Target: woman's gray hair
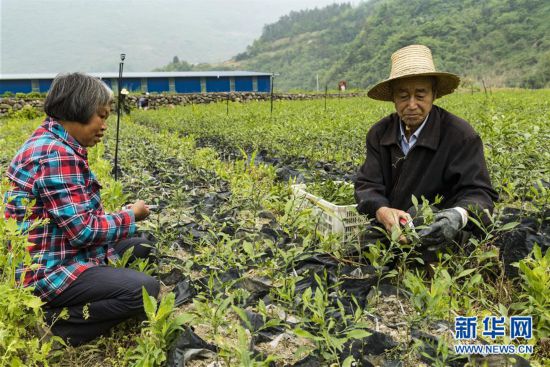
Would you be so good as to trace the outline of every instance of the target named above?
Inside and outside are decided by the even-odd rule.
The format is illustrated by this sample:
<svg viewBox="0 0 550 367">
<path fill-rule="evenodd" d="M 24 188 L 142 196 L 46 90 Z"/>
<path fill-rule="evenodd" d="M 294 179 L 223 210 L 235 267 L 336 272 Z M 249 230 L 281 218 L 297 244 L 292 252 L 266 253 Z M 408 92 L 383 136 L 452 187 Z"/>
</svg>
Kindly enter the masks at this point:
<svg viewBox="0 0 550 367">
<path fill-rule="evenodd" d="M 67 74 L 60 74 L 54 79 L 45 99 L 44 106 L 44 110 L 47 115 L 55 119 L 62 121 L 74 121 L 86 124 L 99 109 L 99 108 L 110 104 L 113 94 L 110 88 L 101 80 L 93 76 L 81 73 L 69 73 Z"/>
</svg>

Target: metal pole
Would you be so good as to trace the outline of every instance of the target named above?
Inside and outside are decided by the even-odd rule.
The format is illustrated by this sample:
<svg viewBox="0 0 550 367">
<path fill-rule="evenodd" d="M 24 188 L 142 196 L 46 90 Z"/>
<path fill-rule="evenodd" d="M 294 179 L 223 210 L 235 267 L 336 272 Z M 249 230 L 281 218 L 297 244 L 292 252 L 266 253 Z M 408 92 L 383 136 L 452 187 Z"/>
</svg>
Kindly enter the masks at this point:
<svg viewBox="0 0 550 367">
<path fill-rule="evenodd" d="M 324 100 L 325 104 L 324 103 L 325 111 L 326 113 L 327 109 L 327 100 L 328 88 L 328 84 L 326 84 L 325 87 L 325 96 Z"/>
<path fill-rule="evenodd" d="M 271 97 L 270 95 L 271 102 L 271 116 L 273 112 L 273 100 L 274 84 L 274 73 L 272 73 L 271 78 Z"/>
<path fill-rule="evenodd" d="M 316 74 L 316 91 L 319 92 L 319 76 L 320 75 Z"/>
<path fill-rule="evenodd" d="M 118 93 L 117 114 L 116 137 L 115 153 L 114 166 L 114 172 L 115 180 L 118 180 L 118 157 L 119 137 L 120 117 L 121 105 L 122 97 L 121 99 L 122 77 L 125 55 L 123 52 L 120 56 L 121 61 L 120 61 L 119 65 L 118 88 Z"/>
</svg>

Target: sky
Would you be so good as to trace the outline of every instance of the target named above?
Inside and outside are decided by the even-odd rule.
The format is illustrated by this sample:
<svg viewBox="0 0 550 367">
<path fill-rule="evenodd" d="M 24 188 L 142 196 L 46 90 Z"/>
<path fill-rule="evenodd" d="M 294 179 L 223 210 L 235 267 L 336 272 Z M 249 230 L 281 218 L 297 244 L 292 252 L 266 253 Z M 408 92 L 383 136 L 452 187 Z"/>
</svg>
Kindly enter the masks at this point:
<svg viewBox="0 0 550 367">
<path fill-rule="evenodd" d="M 259 36 L 265 24 L 272 23 L 291 11 L 327 6 L 333 3 L 345 3 L 358 4 L 361 0 L 44 0 L 0 0 L 0 74 L 23 73 L 55 73 L 72 71 L 95 72 L 118 71 L 119 53 L 126 53 L 125 71 L 147 71 L 169 64 L 174 56 L 192 63 L 224 61 L 241 52 Z"/>
</svg>

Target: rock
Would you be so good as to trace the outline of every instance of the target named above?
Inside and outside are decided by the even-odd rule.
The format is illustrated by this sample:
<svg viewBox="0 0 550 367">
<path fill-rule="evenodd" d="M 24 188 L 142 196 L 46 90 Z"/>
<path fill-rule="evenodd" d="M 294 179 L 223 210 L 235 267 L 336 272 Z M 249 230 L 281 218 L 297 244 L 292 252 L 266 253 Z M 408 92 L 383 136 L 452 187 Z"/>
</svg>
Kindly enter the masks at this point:
<svg viewBox="0 0 550 367">
<path fill-rule="evenodd" d="M 226 92 L 222 93 L 202 93 L 181 95 L 175 94 L 156 94 L 150 95 L 150 107 L 153 108 L 163 107 L 172 108 L 172 106 L 198 103 L 202 103 L 206 104 L 216 102 L 225 101 L 228 95 L 231 100 L 237 102 L 245 102 L 254 100 L 259 101 L 266 101 L 271 99 L 271 93 L 247 92 Z M 4 114 L 12 110 L 18 110 L 27 104 L 40 109 L 43 107 L 43 98 L 11 98 L 0 98 L 0 111 Z M 276 93 L 272 96 L 276 100 L 308 100 L 324 98 L 325 94 L 287 94 Z M 333 94 L 327 95 L 330 98 L 354 97 L 364 95 L 360 93 L 346 93 L 345 95 Z M 131 105 L 136 109 L 137 103 L 138 96 L 131 95 L 127 97 Z M 111 108 L 115 110 L 115 104 L 113 103 Z"/>
</svg>

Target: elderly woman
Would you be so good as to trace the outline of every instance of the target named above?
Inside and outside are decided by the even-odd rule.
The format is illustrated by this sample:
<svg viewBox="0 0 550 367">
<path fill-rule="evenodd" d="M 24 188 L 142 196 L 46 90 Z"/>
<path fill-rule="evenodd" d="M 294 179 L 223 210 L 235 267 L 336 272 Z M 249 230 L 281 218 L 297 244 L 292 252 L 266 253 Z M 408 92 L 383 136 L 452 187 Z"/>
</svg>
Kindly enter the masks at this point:
<svg viewBox="0 0 550 367">
<path fill-rule="evenodd" d="M 143 200 L 139 200 L 122 211 L 106 215 L 100 200 L 100 186 L 89 166 L 87 158 L 87 148 L 96 145 L 102 138 L 107 127 L 106 122 L 109 115 L 112 92 L 102 81 L 89 75 L 75 73 L 59 75 L 55 78 L 45 100 L 46 120 L 23 145 L 12 161 L 7 172 L 12 187 L 5 195 L 7 202 L 5 216 L 16 218 L 22 228 L 28 228 L 32 221 L 48 218 L 48 223 L 31 230 L 28 237 L 31 244 L 28 248 L 33 260 L 32 267 L 18 269 L 19 281 L 25 286 L 33 287 L 35 294 L 45 302 L 46 315 L 52 320 L 64 308 L 68 309 L 69 319 L 56 319 L 51 331 L 74 345 L 85 343 L 106 332 L 113 326 L 130 317 L 143 314 L 142 286 L 153 296 L 158 296 L 159 284 L 153 277 L 130 269 L 109 267 L 109 262 L 132 247 L 134 256 L 147 257 L 151 247 L 141 246 L 139 239 L 129 238 L 135 233 L 135 222 L 147 218 L 149 211 Z M 25 217 L 25 203 L 32 203 L 31 216 Z"/>
</svg>

